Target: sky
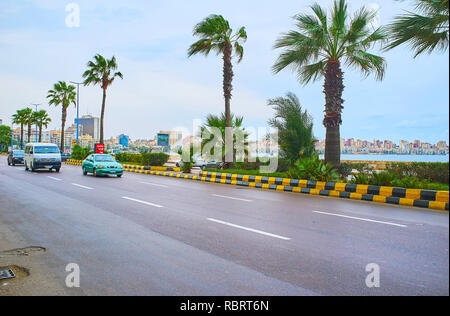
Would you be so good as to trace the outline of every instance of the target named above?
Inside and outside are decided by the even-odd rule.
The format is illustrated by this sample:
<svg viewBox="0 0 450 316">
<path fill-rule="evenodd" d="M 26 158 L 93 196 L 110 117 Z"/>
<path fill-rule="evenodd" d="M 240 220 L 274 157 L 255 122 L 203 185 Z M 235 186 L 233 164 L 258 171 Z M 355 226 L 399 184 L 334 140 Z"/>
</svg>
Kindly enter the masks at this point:
<svg viewBox="0 0 450 316">
<path fill-rule="evenodd" d="M 184 128 L 192 130 L 193 120 L 204 120 L 207 114 L 220 114 L 224 109 L 222 82 L 222 59 L 217 55 L 187 57 L 187 49 L 197 39 L 192 36 L 193 26 L 209 14 L 221 14 L 228 20 L 235 31 L 245 25 L 249 37 L 244 46 L 244 58 L 240 64 L 234 64 L 233 97 L 231 103 L 232 112 L 244 116 L 244 125 L 255 128 L 267 126 L 267 122 L 274 112 L 267 104 L 267 100 L 291 92 L 297 95 L 302 105 L 314 117 L 314 132 L 317 139 L 325 138 L 325 129 L 322 124 L 324 105 L 323 80 L 304 86 L 296 80 L 296 74 L 287 70 L 275 75 L 270 71 L 280 51 L 272 48 L 280 34 L 296 28 L 292 16 L 299 13 L 311 12 L 309 7 L 314 1 L 284 0 L 212 1 L 192 0 L 151 1 L 77 0 L 1 0 L 0 5 L 0 117 L 4 124 L 10 125 L 10 117 L 19 109 L 34 103 L 40 103 L 38 109 L 47 109 L 52 119 L 50 129 L 60 129 L 61 109 L 49 106 L 46 99 L 47 91 L 58 81 L 81 81 L 87 62 L 98 53 L 108 58 L 115 55 L 124 80 L 117 79 L 108 90 L 105 120 L 105 134 L 107 138 L 124 133 L 135 139 L 152 139 L 158 131 Z M 344 105 L 341 137 L 365 139 L 419 140 L 435 143 L 440 140 L 449 141 L 449 69 L 448 52 L 427 54 L 415 58 L 407 45 L 388 52 L 381 52 L 376 48 L 370 51 L 383 55 L 388 62 L 384 81 L 376 81 L 374 77 L 363 78 L 357 70 L 344 68 Z M 405 10 L 411 10 L 412 1 L 371 1 L 349 0 L 351 14 L 364 6 L 379 9 L 378 23 L 385 25 Z M 80 86 L 80 115 L 89 114 L 100 117 L 102 94 L 100 86 Z M 73 26 L 73 11 L 65 9 L 72 2 L 79 8 L 79 26 Z M 66 128 L 73 122 L 76 114 L 76 107 L 70 107 Z M 319 5 L 331 8 L 332 0 L 318 0 Z"/>
</svg>

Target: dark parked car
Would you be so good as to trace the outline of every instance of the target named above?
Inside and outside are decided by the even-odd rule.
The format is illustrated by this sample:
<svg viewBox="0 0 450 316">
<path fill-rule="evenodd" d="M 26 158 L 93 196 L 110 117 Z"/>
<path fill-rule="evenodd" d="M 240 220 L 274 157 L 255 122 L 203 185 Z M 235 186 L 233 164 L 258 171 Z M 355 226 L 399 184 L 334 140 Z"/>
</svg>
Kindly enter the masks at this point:
<svg viewBox="0 0 450 316">
<path fill-rule="evenodd" d="M 206 163 L 206 169 L 222 169 L 223 167 L 223 162 L 211 161 L 210 161 Z"/>
<path fill-rule="evenodd" d="M 8 165 L 12 165 L 14 166 L 17 164 L 24 164 L 24 151 L 22 150 L 12 150 L 8 153 L 8 157 L 7 159 Z"/>
<path fill-rule="evenodd" d="M 64 162 L 69 159 L 71 158 L 71 154 L 66 152 L 62 152 L 61 155 L 61 161 Z"/>
</svg>

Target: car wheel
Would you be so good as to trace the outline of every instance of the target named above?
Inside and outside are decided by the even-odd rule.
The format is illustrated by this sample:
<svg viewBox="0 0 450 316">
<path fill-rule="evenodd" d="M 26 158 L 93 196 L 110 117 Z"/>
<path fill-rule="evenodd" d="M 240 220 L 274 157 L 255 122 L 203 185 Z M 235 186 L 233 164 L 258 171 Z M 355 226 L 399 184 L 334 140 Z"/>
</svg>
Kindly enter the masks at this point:
<svg viewBox="0 0 450 316">
<path fill-rule="evenodd" d="M 118 178 L 121 178 L 123 176 L 121 175 L 117 175 Z"/>
<path fill-rule="evenodd" d="M 60 172 L 60 168 L 56 168 L 55 170 L 58 174 Z"/>
<path fill-rule="evenodd" d="M 9 159 L 7 161 L 9 167 L 11 165 Z"/>
<path fill-rule="evenodd" d="M 15 166 L 15 163 L 13 161 L 12 166 Z"/>
<path fill-rule="evenodd" d="M 35 172 L 35 169 L 33 163 L 30 168 L 32 172 Z"/>
<path fill-rule="evenodd" d="M 82 169 L 84 177 L 85 176 L 87 175 L 87 172 L 84 167 Z"/>
</svg>

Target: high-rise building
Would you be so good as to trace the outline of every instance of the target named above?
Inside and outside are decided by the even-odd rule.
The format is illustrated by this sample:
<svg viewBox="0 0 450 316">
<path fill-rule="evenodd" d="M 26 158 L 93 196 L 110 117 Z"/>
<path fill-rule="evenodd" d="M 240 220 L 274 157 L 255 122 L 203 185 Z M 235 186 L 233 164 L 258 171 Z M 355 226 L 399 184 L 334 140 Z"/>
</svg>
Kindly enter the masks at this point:
<svg viewBox="0 0 450 316">
<path fill-rule="evenodd" d="M 83 115 L 79 120 L 79 125 L 83 126 L 82 127 L 82 131 L 83 135 L 89 135 L 95 140 L 101 139 L 100 138 L 100 120 L 98 117 L 94 117 L 90 115 Z M 77 119 L 75 117 L 74 124 L 78 123 L 77 122 Z"/>
<path fill-rule="evenodd" d="M 129 147 L 129 140 L 130 140 L 128 136 L 123 134 L 122 134 L 117 137 L 118 139 L 118 143 L 124 147 L 126 148 Z"/>
</svg>

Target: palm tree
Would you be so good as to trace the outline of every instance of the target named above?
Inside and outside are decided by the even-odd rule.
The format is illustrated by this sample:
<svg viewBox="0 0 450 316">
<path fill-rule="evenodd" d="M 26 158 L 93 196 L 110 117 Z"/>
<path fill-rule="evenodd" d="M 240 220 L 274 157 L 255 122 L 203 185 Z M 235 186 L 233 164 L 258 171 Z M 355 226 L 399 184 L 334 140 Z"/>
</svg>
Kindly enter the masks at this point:
<svg viewBox="0 0 450 316">
<path fill-rule="evenodd" d="M 403 44 L 409 44 L 414 51 L 414 58 L 424 52 L 430 53 L 435 50 L 447 51 L 449 43 L 449 0 L 415 0 L 415 8 L 419 13 L 408 12 L 403 15 L 397 16 L 392 23 L 388 26 L 391 40 L 386 49 L 391 49 Z"/>
<path fill-rule="evenodd" d="M 42 128 L 45 127 L 46 129 L 51 121 L 51 118 L 49 117 L 47 112 L 44 110 L 39 110 L 41 111 L 33 112 L 32 117 L 33 122 L 39 129 L 39 142 L 43 141 L 42 140 Z"/>
<path fill-rule="evenodd" d="M 23 136 L 24 130 L 23 128 L 26 123 L 26 119 L 24 113 L 24 109 L 20 109 L 22 110 L 17 110 L 15 114 L 12 117 L 12 123 L 15 124 L 20 124 L 20 147 L 23 148 Z"/>
<path fill-rule="evenodd" d="M 340 163 L 340 127 L 342 123 L 341 114 L 343 107 L 342 93 L 344 88 L 343 81 L 342 63 L 349 67 L 353 67 L 361 71 L 364 76 L 374 73 L 377 80 L 383 80 L 386 64 L 384 58 L 371 54 L 367 50 L 376 44 L 385 41 L 387 37 L 384 28 L 372 29 L 370 25 L 377 13 L 373 11 L 369 11 L 363 8 L 358 11 L 347 25 L 348 15 L 346 0 L 335 0 L 331 14 L 328 18 L 326 11 L 317 4 L 311 6 L 314 15 L 299 14 L 294 17 L 298 30 L 283 34 L 276 42 L 274 47 L 284 49 L 273 67 L 273 72 L 277 73 L 290 66 L 297 74 L 299 81 L 304 85 L 324 77 L 325 113 L 323 124 L 326 128 L 326 141 L 325 160 L 337 167 Z"/>
<path fill-rule="evenodd" d="M 100 143 L 104 144 L 104 117 L 106 102 L 106 95 L 107 89 L 114 81 L 116 77 L 123 79 L 123 75 L 119 72 L 116 72 L 118 66 L 116 60 L 114 56 L 109 60 L 105 58 L 99 54 L 94 56 L 94 61 L 89 61 L 87 65 L 88 69 L 83 74 L 84 81 L 84 85 L 88 85 L 92 84 L 95 85 L 99 84 L 103 90 L 103 95 L 101 111 L 100 130 Z"/>
<path fill-rule="evenodd" d="M 210 15 L 194 27 L 193 35 L 201 38 L 197 42 L 193 43 L 188 50 L 189 57 L 199 53 L 204 54 L 206 57 L 212 49 L 217 55 L 223 55 L 223 87 L 225 102 L 225 120 L 227 129 L 227 137 L 231 138 L 231 113 L 230 104 L 232 87 L 233 71 L 232 59 L 233 57 L 233 50 L 238 63 L 242 61 L 244 50 L 241 43 L 245 42 L 247 38 L 245 27 L 241 27 L 234 35 L 228 21 L 224 19 L 222 15 Z M 230 157 L 226 160 L 231 160 Z"/>
<path fill-rule="evenodd" d="M 63 81 L 58 81 L 60 82 L 55 83 L 53 89 L 48 91 L 47 99 L 49 99 L 49 106 L 53 105 L 56 106 L 61 105 L 62 110 L 61 129 L 61 141 L 60 150 L 64 152 L 64 136 L 65 126 L 67 114 L 67 110 L 70 104 L 77 105 L 75 100 L 76 96 L 75 87 L 72 85 L 67 85 L 67 83 Z"/>
<path fill-rule="evenodd" d="M 268 100 L 268 105 L 273 107 L 275 114 L 273 118 L 268 121 L 268 124 L 272 127 L 277 128 L 278 132 L 278 142 L 280 146 L 282 156 L 292 164 L 296 162 L 300 158 L 308 158 L 312 156 L 315 151 L 315 142 L 318 141 L 314 138 L 313 131 L 313 119 L 306 110 L 303 110 L 298 97 L 293 93 L 287 93 L 286 97 L 280 97 Z"/>
<path fill-rule="evenodd" d="M 223 162 L 226 155 L 226 149 L 225 138 L 227 129 L 226 128 L 226 115 L 222 112 L 220 116 L 209 114 L 206 119 L 206 123 L 200 127 L 200 134 L 198 135 L 201 139 L 201 148 L 202 154 L 212 155 L 215 147 L 221 148 L 221 156 Z M 233 145 L 236 144 L 236 146 L 241 145 L 247 145 L 247 140 L 249 135 L 242 126 L 243 120 L 243 116 L 235 116 L 232 112 L 230 115 L 231 126 L 231 130 L 233 135 Z M 237 135 L 242 135 L 244 143 L 242 144 L 237 144 Z M 211 152 L 205 152 L 205 147 L 207 144 L 211 146 Z M 233 155 L 234 157 L 237 149 L 233 146 Z M 220 132 L 220 135 L 215 135 L 215 131 Z M 217 143 L 212 143 L 213 141 L 217 141 Z"/>
<path fill-rule="evenodd" d="M 33 110 L 31 108 L 27 107 L 28 108 L 23 109 L 22 112 L 24 123 L 25 124 L 27 125 L 27 141 L 28 143 L 31 142 L 31 136 L 32 126 L 33 122 L 32 117 Z"/>
</svg>

